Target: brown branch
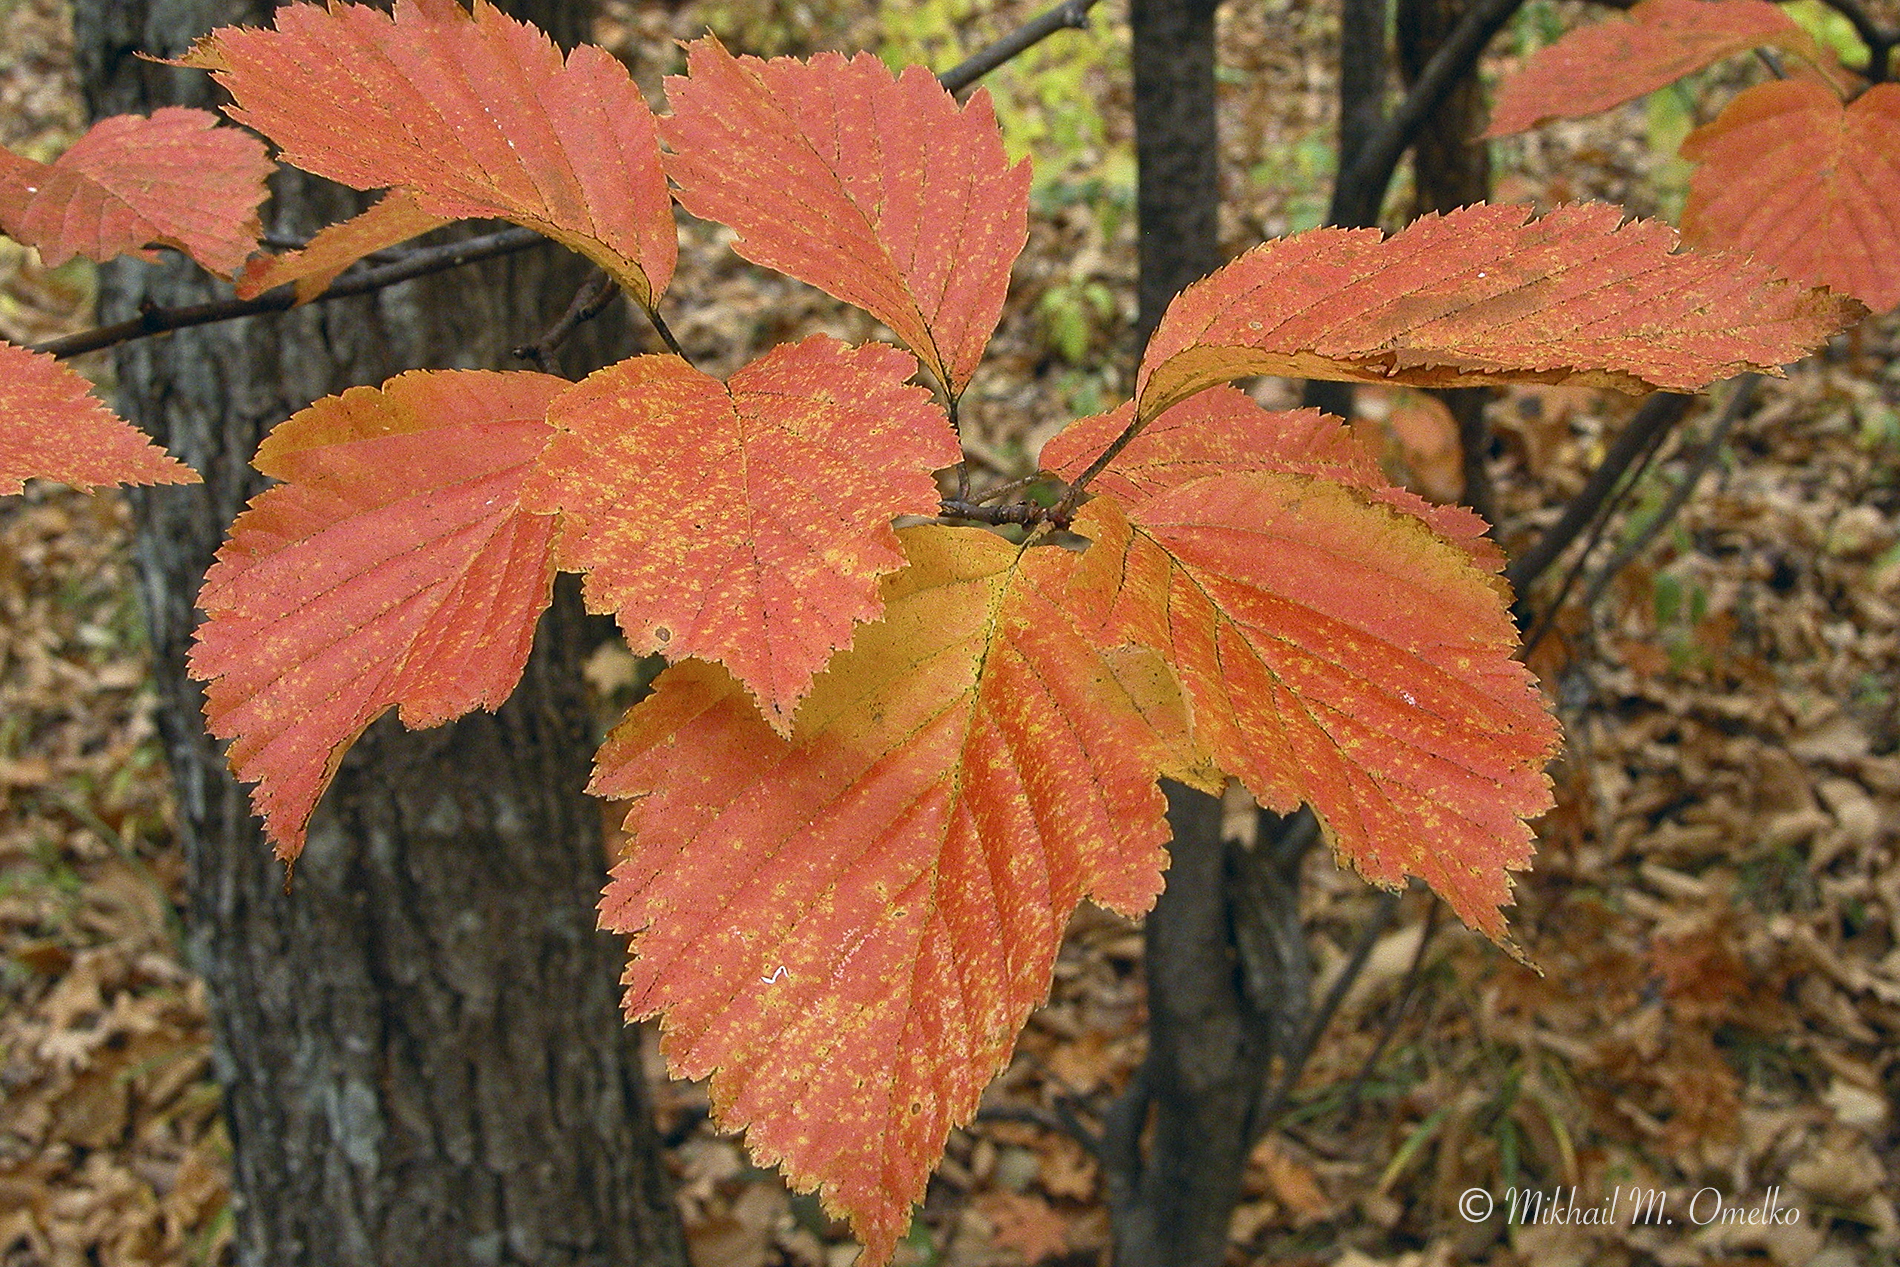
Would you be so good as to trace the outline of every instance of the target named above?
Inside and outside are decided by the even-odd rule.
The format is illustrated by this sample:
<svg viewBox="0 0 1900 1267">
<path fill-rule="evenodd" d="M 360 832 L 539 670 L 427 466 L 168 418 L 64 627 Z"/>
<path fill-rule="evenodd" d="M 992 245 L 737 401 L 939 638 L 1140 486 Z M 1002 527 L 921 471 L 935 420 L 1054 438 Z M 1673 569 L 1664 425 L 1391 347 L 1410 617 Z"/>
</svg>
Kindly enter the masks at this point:
<svg viewBox="0 0 1900 1267">
<path fill-rule="evenodd" d="M 1681 420 L 1696 397 L 1677 393 L 1656 392 L 1645 400 L 1579 492 L 1574 496 L 1557 522 L 1531 547 L 1508 565 L 1504 575 L 1516 592 L 1523 593 L 1557 560 L 1594 520 L 1633 463 Z"/>
<path fill-rule="evenodd" d="M 544 373 L 557 375 L 561 373 L 554 355 L 578 327 L 602 313 L 618 292 L 611 276 L 603 269 L 597 267 L 576 292 L 566 310 L 556 322 L 533 341 L 512 349 L 513 356 L 531 361 Z"/>
<path fill-rule="evenodd" d="M 1587 609 L 1593 607 L 1613 579 L 1638 556 L 1673 519 L 1690 498 L 1710 465 L 1714 462 L 1734 425 L 1756 396 L 1761 375 L 1750 373 L 1742 376 L 1732 391 L 1707 440 L 1691 459 L 1680 481 L 1656 512 L 1629 541 L 1623 543 L 1602 567 L 1586 589 L 1582 604 Z"/>
<path fill-rule="evenodd" d="M 1398 108 L 1367 134 L 1359 150 L 1343 167 L 1335 186 L 1328 223 L 1349 228 L 1376 225 L 1380 206 L 1399 160 L 1439 105 L 1465 75 L 1469 74 L 1489 42 L 1521 6 L 1524 0 L 1479 0 L 1465 15 L 1435 52 Z"/>
<path fill-rule="evenodd" d="M 1822 0 L 1827 5 L 1846 17 L 1863 43 L 1868 46 L 1871 55 L 1866 78 L 1876 83 L 1887 81 L 1890 71 L 1890 54 L 1895 47 L 1900 45 L 1900 28 L 1881 28 L 1858 0 Z"/>
<path fill-rule="evenodd" d="M 1098 0 L 1065 0 L 1060 4 L 1047 11 L 937 77 L 946 90 L 953 93 L 960 91 L 1054 33 L 1064 29 L 1087 29 L 1088 13 Z"/>
<path fill-rule="evenodd" d="M 295 290 L 287 284 L 249 300 L 231 299 L 174 307 L 146 306 L 136 318 L 58 338 L 34 346 L 34 350 L 64 358 L 171 331 L 289 309 L 295 306 Z M 407 252 L 399 261 L 345 275 L 310 302 L 319 303 L 373 292 L 408 280 L 527 249 L 548 239 L 531 229 L 515 228 L 461 241 Z"/>
</svg>

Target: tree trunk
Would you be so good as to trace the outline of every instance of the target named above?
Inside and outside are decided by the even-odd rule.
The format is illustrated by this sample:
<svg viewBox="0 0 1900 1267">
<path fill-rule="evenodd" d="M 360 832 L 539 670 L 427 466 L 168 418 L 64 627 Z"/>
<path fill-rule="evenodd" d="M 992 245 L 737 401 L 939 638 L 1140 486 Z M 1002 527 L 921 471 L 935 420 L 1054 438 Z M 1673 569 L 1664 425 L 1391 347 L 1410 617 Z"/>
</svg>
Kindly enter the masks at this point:
<svg viewBox="0 0 1900 1267">
<path fill-rule="evenodd" d="M 1221 839 L 1222 810 L 1218 799 L 1168 782 L 1171 862 L 1166 886 L 1146 924 L 1145 949 L 1149 994 L 1148 1054 L 1134 1081 L 1109 1114 L 1102 1151 L 1118 1267 L 1212 1267 L 1223 1260 L 1271 1054 L 1304 1032 L 1307 961 L 1297 910 L 1297 891 L 1265 850 L 1229 849 Z M 1135 0 L 1132 8 L 1140 247 L 1138 339 L 1146 341 L 1173 294 L 1218 266 L 1219 152 L 1216 123 L 1214 6 L 1204 0 Z"/>
<path fill-rule="evenodd" d="M 504 709 L 415 735 L 385 717 L 355 746 L 314 820 L 291 887 L 200 721 L 201 692 L 183 671 L 200 580 L 231 519 L 264 483 L 246 464 L 264 432 L 315 397 L 420 366 L 509 367 L 508 353 L 557 317 L 581 275 L 576 261 L 551 247 L 364 297 L 130 344 L 118 352 L 119 407 L 205 475 L 205 485 L 136 493 L 138 569 L 151 632 L 187 863 L 193 956 L 208 985 L 232 1151 L 239 1260 L 257 1267 L 315 1264 L 685 1264 L 682 1241 L 648 1107 L 638 1033 L 621 1025 L 615 983 L 623 947 L 594 930 L 593 902 L 605 872 L 598 809 L 581 794 L 592 739 L 577 667 L 596 636 L 570 586 L 560 586 L 521 685 Z M 96 115 L 214 101 L 209 77 L 133 60 L 134 51 L 175 56 L 214 25 L 267 22 L 269 5 L 225 0 L 77 0 L 76 29 L 85 87 Z M 141 302 L 190 303 L 217 288 L 174 259 L 157 267 L 124 261 L 102 271 L 104 319 L 128 318 Z M 302 235 L 360 205 L 358 196 L 289 171 L 275 181 L 275 229 Z M 536 18 L 579 31 L 583 6 L 549 0 Z"/>
<path fill-rule="evenodd" d="M 1215 3 L 1211 0 L 1132 0 L 1131 15 L 1138 186 L 1137 192 L 1139 247 L 1137 348 L 1144 345 L 1173 294 L 1219 266 L 1218 223 L 1220 197 L 1215 85 Z"/>
<path fill-rule="evenodd" d="M 1415 198 L 1413 216 L 1446 212 L 1488 199 L 1490 192 L 1489 145 L 1480 139 L 1486 108 L 1483 86 L 1474 75 L 1466 75 L 1428 118 L 1413 147 Z M 1458 422 L 1464 483 L 1463 501 L 1495 524 L 1497 511 L 1487 465 L 1492 440 L 1484 409 L 1493 394 L 1489 388 L 1455 388 L 1436 392 Z M 1470 6 L 1469 0 L 1399 0 L 1396 16 L 1398 60 L 1408 86 L 1412 84 Z"/>
</svg>

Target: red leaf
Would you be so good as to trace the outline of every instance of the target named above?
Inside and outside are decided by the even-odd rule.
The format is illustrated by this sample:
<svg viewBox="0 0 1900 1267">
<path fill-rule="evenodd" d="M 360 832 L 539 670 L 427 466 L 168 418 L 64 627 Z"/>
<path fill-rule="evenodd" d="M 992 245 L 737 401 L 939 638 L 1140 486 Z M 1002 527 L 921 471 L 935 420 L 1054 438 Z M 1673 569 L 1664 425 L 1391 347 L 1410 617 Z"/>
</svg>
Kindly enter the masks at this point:
<svg viewBox="0 0 1900 1267">
<path fill-rule="evenodd" d="M 861 622 L 878 616 L 877 577 L 904 564 L 889 520 L 901 513 L 935 514 L 939 494 L 929 471 L 954 463 L 960 453 L 947 419 L 926 390 L 906 381 L 916 369 L 912 357 L 881 343 L 852 348 L 823 335 L 780 347 L 735 374 L 728 387 L 672 356 L 639 356 L 597 372 L 555 401 L 547 417 L 558 432 L 522 496 L 526 508 L 566 515 L 557 555 L 563 569 L 584 571 L 589 609 L 615 612 L 635 652 L 719 660 L 756 696 L 774 727 L 785 733 L 813 675 Z"/>
<path fill-rule="evenodd" d="M 50 356 L 0 341 L 0 494 L 19 493 L 27 478 L 45 478 L 84 489 L 103 484 L 173 484 L 198 482 L 198 475 L 150 442 L 143 434 L 98 403 L 85 379 Z"/>
<path fill-rule="evenodd" d="M 1699 164 L 1692 177 L 1682 228 L 1687 240 L 1750 253 L 1781 272 L 1855 296 L 1877 312 L 1900 305 L 1900 86 L 1878 83 L 1845 107 L 1831 92 L 1812 82 L 1790 79 L 1759 84 L 1736 96 L 1714 122 L 1692 133 L 1682 144 L 1681 155 Z"/>
<path fill-rule="evenodd" d="M 1338 419 L 1313 409 L 1269 412 L 1237 389 L 1224 386 L 1206 390 L 1171 408 L 1140 432 L 1088 486 L 1092 493 L 1112 495 L 1129 507 L 1193 480 L 1236 471 L 1255 470 L 1311 476 L 1350 486 L 1423 521 L 1436 533 L 1472 552 L 1489 571 L 1502 567 L 1502 556 L 1477 513 L 1461 507 L 1435 505 L 1386 481 L 1375 459 Z M 1108 413 L 1077 420 L 1048 442 L 1041 456 L 1042 467 L 1071 481 L 1078 477 L 1132 421 L 1132 401 Z"/>
<path fill-rule="evenodd" d="M 1262 803 L 1282 813 L 1310 803 L 1340 856 L 1377 884 L 1396 887 L 1409 874 L 1425 878 L 1466 922 L 1504 943 L 1510 871 L 1528 865 L 1531 836 L 1523 821 L 1551 804 L 1544 764 L 1554 754 L 1558 732 L 1523 667 L 1511 658 L 1518 638 L 1496 583 L 1462 550 L 1428 531 L 1418 520 L 1368 500 L 1359 490 L 1297 475 L 1246 471 L 1180 484 L 1123 510 L 1111 496 L 1090 501 L 1074 528 L 1091 539 L 1069 605 L 1099 620 L 1098 639 L 1153 646 L 1172 665 L 1189 695 L 1197 737 Z"/>
<path fill-rule="evenodd" d="M 99 262 L 127 253 L 153 258 L 144 248 L 151 244 L 175 247 L 211 271 L 230 276 L 244 263 L 261 231 L 256 209 L 266 195 L 264 180 L 274 168 L 260 142 L 240 130 L 216 127 L 217 116 L 201 110 L 166 106 L 148 117 L 116 116 L 101 120 L 52 164 L 42 164 L 0 149 L 0 231 L 38 249 L 46 266 L 55 267 L 77 254 Z"/>
<path fill-rule="evenodd" d="M 953 397 L 965 387 L 1000 316 L 1011 265 L 1025 243 L 1029 163 L 1009 165 L 987 93 L 979 89 L 961 109 L 926 70 L 912 65 L 897 79 L 872 55 L 819 54 L 808 64 L 792 59 L 735 58 L 710 37 L 688 45 L 690 77 L 667 80 L 674 115 L 661 128 L 675 152 L 666 162 L 686 209 L 739 230 L 733 248 L 746 258 L 794 276 L 873 314 L 914 350 Z"/>
<path fill-rule="evenodd" d="M 910 568 L 884 582 L 887 619 L 866 627 L 817 682 L 789 741 L 774 736 L 724 671 L 696 661 L 672 667 L 602 747 L 593 791 L 635 798 L 626 822 L 633 839 L 602 901 L 602 926 L 634 935 L 625 1008 L 635 1018 L 664 1013 L 663 1046 L 676 1076 L 710 1076 L 715 1119 L 725 1129 L 748 1128 L 752 1153 L 849 1215 L 867 1246 L 866 1267 L 887 1261 L 951 1128 L 971 1117 L 985 1083 L 1006 1063 L 1019 1027 L 1047 992 L 1065 921 L 1085 895 L 1128 914 L 1145 910 L 1160 887 L 1167 831 L 1153 773 L 1163 758 L 1112 674 L 1056 604 L 1077 557 L 1066 549 L 1021 549 L 983 530 L 928 526 L 903 531 Z"/>
<path fill-rule="evenodd" d="M 677 237 L 650 108 L 622 65 L 603 49 L 583 44 L 565 59 L 543 33 L 477 0 L 472 16 L 450 0 L 398 0 L 393 16 L 363 6 L 292 4 L 276 10 L 277 31 L 225 27 L 200 40 L 182 64 L 210 70 L 235 99 L 230 115 L 268 135 L 298 167 L 361 189 L 407 186 L 424 212 L 442 218 L 501 217 L 544 233 L 604 266 L 642 304 L 650 308 L 673 275 Z"/>
<path fill-rule="evenodd" d="M 1641 0 L 1628 13 L 1573 30 L 1556 43 L 1537 52 L 1522 69 L 1501 83 L 1487 137 L 1524 131 L 1549 118 L 1588 116 L 1644 95 L 1729 56 L 1763 46 L 1778 47 L 1803 58 L 1844 86 L 1848 80 L 1833 57 L 1776 5 L 1764 0 Z"/>
<path fill-rule="evenodd" d="M 422 211 L 412 190 L 392 189 L 377 202 L 351 219 L 322 228 L 303 249 L 249 260 L 235 283 L 239 298 L 250 298 L 290 282 L 296 283 L 296 302 L 302 305 L 324 292 L 340 273 L 361 258 L 443 226 L 449 221 Z"/>
<path fill-rule="evenodd" d="M 1442 215 L 1427 215 L 1387 240 L 1375 229 L 1321 229 L 1266 243 L 1183 291 L 1168 308 L 1143 357 L 1137 395 L 1139 416 L 1147 420 L 1203 388 L 1249 373 L 1443 387 L 1532 380 L 1643 390 L 1692 390 L 1747 369 L 1771 371 L 1811 349 L 1862 313 L 1855 302 L 1794 286 L 1737 256 L 1674 252 L 1676 233 L 1657 221 L 1624 221 L 1621 209 L 1599 204 L 1563 207 L 1528 224 L 1528 207 L 1479 205 Z"/>
<path fill-rule="evenodd" d="M 318 401 L 276 428 L 260 448 L 254 465 L 286 484 L 264 492 L 239 516 L 198 598 L 207 617 L 190 658 L 192 675 L 208 681 L 206 711 L 213 734 L 233 740 L 228 756 L 238 777 L 258 783 L 252 798 L 282 858 L 293 859 L 302 849 L 308 819 L 349 743 L 393 704 L 411 729 L 437 725 L 480 707 L 497 709 L 517 683 L 551 587 L 554 520 L 520 511 L 519 488 L 550 433 L 542 414 L 566 381 L 538 373 L 416 372 Z"/>
</svg>

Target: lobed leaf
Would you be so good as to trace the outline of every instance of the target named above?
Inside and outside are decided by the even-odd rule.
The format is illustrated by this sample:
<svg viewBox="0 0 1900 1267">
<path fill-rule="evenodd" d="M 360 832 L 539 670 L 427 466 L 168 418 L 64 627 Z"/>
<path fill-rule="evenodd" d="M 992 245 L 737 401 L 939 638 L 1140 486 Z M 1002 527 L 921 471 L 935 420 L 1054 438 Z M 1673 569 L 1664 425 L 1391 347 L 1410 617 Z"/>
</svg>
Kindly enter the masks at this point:
<svg viewBox="0 0 1900 1267">
<path fill-rule="evenodd" d="M 1242 375 L 1266 374 L 1437 387 L 1525 381 L 1562 382 L 1619 388 L 1693 390 L 1746 369 L 1774 372 L 1859 316 L 1859 304 L 1776 279 L 1767 268 L 1727 254 L 1675 251 L 1676 232 L 1656 221 L 1624 221 L 1621 209 L 1599 204 L 1564 207 L 1533 221 L 1527 207 L 1477 205 L 1443 215 L 1426 215 L 1390 239 L 1373 229 L 1320 229 L 1263 244 L 1183 291 L 1169 306 L 1146 350 L 1138 376 L 1137 416 L 1145 422 L 1202 389 Z"/>
<path fill-rule="evenodd" d="M 1683 234 L 1689 241 L 1749 252 L 1776 270 L 1853 296 L 1878 312 L 1900 305 L 1900 86 L 1878 83 L 1845 107 L 1832 93 L 1812 82 L 1790 79 L 1759 84 L 1734 97 L 1716 120 L 1689 135 L 1680 152 L 1696 164 L 1683 217 Z"/>
<path fill-rule="evenodd" d="M 688 77 L 667 80 L 674 115 L 662 123 L 662 134 L 674 151 L 666 164 L 687 210 L 738 230 L 734 250 L 870 312 L 912 348 L 953 398 L 966 387 L 1000 315 L 1012 263 L 1027 241 L 1028 162 L 1009 165 L 987 93 L 979 89 L 961 108 L 923 67 L 909 66 L 898 78 L 868 52 L 849 60 L 826 52 L 810 60 L 735 58 L 711 37 L 688 45 Z"/>
<path fill-rule="evenodd" d="M 144 248 L 155 244 L 176 248 L 213 272 L 230 276 L 245 262 L 262 230 L 256 210 L 266 195 L 265 178 L 275 169 L 258 140 L 241 130 L 217 127 L 217 116 L 197 109 L 165 106 L 148 117 L 115 116 L 102 119 L 50 165 L 0 150 L 0 231 L 39 250 L 45 264 L 53 268 L 78 255 L 99 262 L 127 253 L 153 258 Z"/>
<path fill-rule="evenodd" d="M 1338 855 L 1375 883 L 1395 888 L 1410 874 L 1424 878 L 1466 922 L 1509 947 L 1500 907 L 1510 899 L 1509 870 L 1527 867 L 1532 849 L 1525 821 L 1552 804 L 1544 766 L 1556 750 L 1558 731 L 1524 668 L 1512 658 L 1518 637 L 1498 584 L 1464 549 L 1435 535 L 1419 519 L 1368 499 L 1362 490 L 1300 475 L 1250 469 L 1178 484 L 1123 509 L 1112 496 L 1093 499 L 1074 524 L 1090 540 L 1069 601 L 1072 610 L 1092 612 L 1101 644 L 1132 642 L 1158 650 L 1187 690 L 1197 740 L 1262 803 L 1283 814 L 1310 803 Z"/>
<path fill-rule="evenodd" d="M 1160 888 L 1167 830 L 1153 772 L 1167 761 L 1113 668 L 1078 634 L 1060 603 L 1077 556 L 1064 549 L 1023 549 L 982 530 L 925 526 L 902 532 L 909 568 L 884 582 L 885 621 L 867 626 L 819 679 L 788 740 L 773 734 L 723 670 L 694 660 L 669 669 L 602 747 L 592 791 L 634 799 L 625 823 L 633 838 L 602 900 L 602 926 L 633 936 L 625 1005 L 631 1018 L 663 1015 L 663 1047 L 675 1076 L 709 1077 L 716 1123 L 748 1130 L 752 1153 L 851 1218 L 870 1266 L 887 1262 L 952 1127 L 968 1120 L 1031 1009 L 1046 997 L 1064 924 L 1083 896 L 1133 915 L 1147 908 Z"/>
<path fill-rule="evenodd" d="M 174 484 L 199 482 L 196 473 L 170 456 L 93 397 L 87 380 L 51 356 L 0 341 L 0 494 L 20 493 L 27 478 L 45 478 L 84 489 L 103 484 Z"/>
<path fill-rule="evenodd" d="M 409 728 L 438 725 L 480 707 L 497 709 L 519 681 L 538 618 L 551 598 L 553 520 L 521 511 L 521 484 L 550 434 L 542 415 L 566 380 L 534 373 L 438 371 L 401 374 L 378 389 L 359 387 L 317 402 L 274 429 L 257 452 L 257 469 L 286 483 L 260 494 L 238 518 L 198 598 L 207 615 L 189 659 L 192 675 L 208 682 L 205 711 L 213 734 L 232 740 L 228 757 L 238 777 L 258 784 L 252 799 L 281 857 L 293 860 L 302 848 L 309 818 L 348 745 L 379 715 L 397 704 Z"/>
<path fill-rule="evenodd" d="M 248 299 L 285 284 L 295 283 L 297 304 L 306 303 L 320 294 L 350 265 L 367 256 L 445 225 L 449 221 L 422 210 L 413 191 L 400 188 L 390 190 L 377 202 L 350 219 L 325 227 L 314 235 L 304 248 L 249 260 L 236 280 L 237 296 Z"/>
<path fill-rule="evenodd" d="M 1140 432 L 1088 486 L 1093 493 L 1111 495 L 1129 507 L 1193 480 L 1236 471 L 1256 470 L 1308 476 L 1343 484 L 1419 519 L 1439 535 L 1462 546 L 1492 571 L 1502 567 L 1502 554 L 1486 534 L 1487 524 L 1474 512 L 1464 507 L 1436 505 L 1386 480 L 1375 458 L 1340 420 L 1311 408 L 1280 412 L 1266 410 L 1236 388 L 1221 385 L 1202 392 L 1168 409 Z M 1134 421 L 1134 406 L 1131 401 L 1110 412 L 1074 421 L 1044 446 L 1042 467 L 1073 482 Z"/>
<path fill-rule="evenodd" d="M 853 348 L 821 335 L 775 349 L 722 384 L 673 356 L 641 356 L 598 371 L 556 400 L 547 415 L 557 432 L 522 496 L 527 509 L 565 514 L 557 553 L 562 568 L 586 572 L 584 590 L 590 610 L 614 612 L 636 653 L 719 660 L 755 695 L 775 729 L 789 734 L 793 711 L 827 658 L 850 639 L 853 627 L 880 614 L 876 579 L 904 563 L 889 521 L 900 513 L 935 514 L 939 495 L 930 471 L 956 462 L 960 452 L 947 419 L 925 389 L 908 382 L 917 363 L 902 351 L 879 343 Z"/>
<path fill-rule="evenodd" d="M 1832 56 L 1777 5 L 1764 0 L 1641 0 L 1627 14 L 1575 29 L 1532 56 L 1522 69 L 1505 79 L 1498 90 L 1487 138 L 1523 131 L 1551 118 L 1574 118 L 1594 114 L 1654 91 L 1731 55 L 1770 45 L 1800 56 L 1844 89 L 1849 79 Z"/>
<path fill-rule="evenodd" d="M 182 64 L 211 71 L 234 98 L 232 117 L 267 134 L 298 167 L 357 188 L 408 187 L 424 213 L 447 219 L 496 216 L 538 230 L 601 264 L 644 306 L 652 307 L 672 276 L 678 244 L 651 110 L 623 66 L 598 46 L 582 45 L 566 57 L 538 30 L 476 0 L 472 14 L 450 0 L 396 0 L 393 15 L 355 4 L 289 4 L 275 12 L 276 30 L 223 27 L 199 41 Z"/>
</svg>

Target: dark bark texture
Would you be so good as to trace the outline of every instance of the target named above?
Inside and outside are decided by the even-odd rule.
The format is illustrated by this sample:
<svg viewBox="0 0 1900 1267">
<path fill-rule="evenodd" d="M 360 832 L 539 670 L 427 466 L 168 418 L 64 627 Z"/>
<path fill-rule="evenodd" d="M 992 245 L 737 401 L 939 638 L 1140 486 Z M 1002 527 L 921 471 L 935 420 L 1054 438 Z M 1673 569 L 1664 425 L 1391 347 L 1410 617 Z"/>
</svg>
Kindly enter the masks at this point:
<svg viewBox="0 0 1900 1267">
<path fill-rule="evenodd" d="M 1426 120 L 1413 145 L 1415 198 L 1413 216 L 1446 212 L 1489 199 L 1491 180 L 1488 145 L 1481 137 L 1487 109 L 1482 85 L 1474 74 L 1463 76 Z M 1494 392 L 1487 388 L 1458 388 L 1436 392 L 1458 422 L 1464 483 L 1464 502 L 1495 524 L 1497 507 L 1487 465 L 1493 438 L 1484 411 Z M 1431 57 L 1470 9 L 1469 0 L 1399 0 L 1396 16 L 1398 60 L 1408 86 L 1416 83 Z"/>
<path fill-rule="evenodd" d="M 421 366 L 513 367 L 507 352 L 560 315 L 585 269 L 552 246 L 352 300 L 183 332 L 120 349 L 118 406 L 205 475 L 203 486 L 136 493 L 138 560 L 187 855 L 193 955 L 208 984 L 233 1154 L 239 1260 L 254 1267 L 429 1264 L 685 1264 L 682 1240 L 652 1128 L 637 1033 L 620 1023 L 616 982 L 623 946 L 594 930 L 594 901 L 605 871 L 598 809 L 581 794 L 592 740 L 577 667 L 599 632 L 562 585 L 520 687 L 503 710 L 414 735 L 385 717 L 355 746 L 316 816 L 291 887 L 200 721 L 201 690 L 184 675 L 196 590 L 227 525 L 263 482 L 246 464 L 264 432 L 315 397 Z M 209 77 L 134 60 L 136 51 L 178 56 L 195 36 L 224 23 L 265 24 L 270 6 L 226 0 L 79 0 L 75 18 L 85 86 L 96 115 L 216 101 Z M 106 320 L 130 317 L 140 304 L 202 301 L 219 289 L 180 261 L 154 266 L 125 262 L 103 270 L 100 299 Z M 288 171 L 276 178 L 273 230 L 301 236 L 359 206 L 361 197 Z M 582 6 L 553 0 L 528 16 L 571 37 L 585 17 Z M 627 335 L 621 323 L 569 351 L 575 369 Z"/>
<path fill-rule="evenodd" d="M 1131 0 L 1131 15 L 1138 186 L 1139 261 L 1137 347 L 1143 346 L 1176 292 L 1219 266 L 1219 152 L 1215 103 L 1215 3 L 1211 0 Z"/>
</svg>

